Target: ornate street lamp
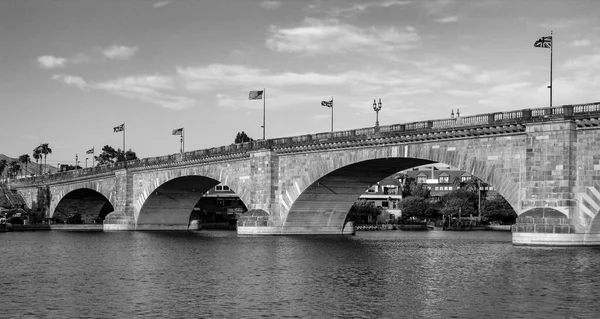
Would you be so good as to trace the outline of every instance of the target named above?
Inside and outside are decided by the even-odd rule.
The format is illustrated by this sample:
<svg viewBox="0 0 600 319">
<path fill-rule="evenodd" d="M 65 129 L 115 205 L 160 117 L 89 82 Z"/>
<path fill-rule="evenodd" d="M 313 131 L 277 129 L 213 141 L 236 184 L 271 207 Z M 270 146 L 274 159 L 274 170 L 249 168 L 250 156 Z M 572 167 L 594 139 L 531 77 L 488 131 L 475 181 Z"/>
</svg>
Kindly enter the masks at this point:
<svg viewBox="0 0 600 319">
<path fill-rule="evenodd" d="M 376 113 L 376 120 L 375 127 L 379 127 L 378 114 L 382 107 L 381 97 L 379 100 L 379 103 L 376 103 L 376 101 L 374 98 L 373 107 L 373 108 Z"/>
</svg>

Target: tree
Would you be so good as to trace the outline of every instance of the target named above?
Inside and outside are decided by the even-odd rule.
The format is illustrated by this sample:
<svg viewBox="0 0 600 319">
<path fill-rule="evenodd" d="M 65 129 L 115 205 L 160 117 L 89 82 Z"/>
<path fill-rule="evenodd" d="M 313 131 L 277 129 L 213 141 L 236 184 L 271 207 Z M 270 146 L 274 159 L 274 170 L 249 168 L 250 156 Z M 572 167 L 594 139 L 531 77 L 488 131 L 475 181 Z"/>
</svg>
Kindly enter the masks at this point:
<svg viewBox="0 0 600 319">
<path fill-rule="evenodd" d="M 102 153 L 95 157 L 96 161 L 97 161 L 97 165 L 103 165 L 118 162 L 133 160 L 138 159 L 136 153 L 130 149 L 124 153 L 121 149 L 115 149 L 109 145 L 105 145 L 102 149 Z"/>
<path fill-rule="evenodd" d="M 28 165 L 31 161 L 29 154 L 24 154 L 20 156 L 19 159 L 20 162 L 25 164 L 25 171 L 26 175 L 28 172 L 28 168 L 27 170 Z"/>
<path fill-rule="evenodd" d="M 52 149 L 50 148 L 48 143 L 44 143 L 40 145 L 40 153 L 44 155 L 44 168 L 47 169 L 47 155 L 52 153 Z"/>
<path fill-rule="evenodd" d="M 33 155 L 32 153 L 34 160 L 35 158 L 36 164 L 37 165 L 39 165 L 38 162 L 41 158 L 41 146 L 37 146 L 33 151 Z M 40 175 L 41 173 L 41 165 L 39 168 L 40 170 Z"/>
<path fill-rule="evenodd" d="M 492 220 L 497 220 L 501 221 L 505 224 L 513 224 L 518 216 L 512 207 L 503 196 L 497 196 L 492 199 L 482 202 L 482 215 Z"/>
<path fill-rule="evenodd" d="M 362 199 L 355 202 L 348 213 L 347 220 L 352 221 L 358 224 L 365 224 L 369 222 L 369 216 L 371 220 L 376 218 L 382 212 L 382 208 L 376 207 L 373 201 L 370 201 Z"/>
<path fill-rule="evenodd" d="M 420 183 L 419 184 L 415 183 L 409 187 L 410 191 L 410 196 L 420 197 L 426 199 L 430 197 L 430 189 Z"/>
<path fill-rule="evenodd" d="M 442 196 L 440 201 L 441 209 L 442 214 L 447 215 L 458 215 L 460 210 L 461 216 L 477 215 L 478 209 L 478 199 L 477 194 L 467 190 L 463 189 L 459 189 L 451 192 Z"/>
<path fill-rule="evenodd" d="M 10 164 L 9 172 L 9 176 L 12 178 L 16 178 L 18 175 L 22 170 L 20 164 L 16 161 L 12 161 Z"/>
<path fill-rule="evenodd" d="M 6 159 L 2 159 L 1 161 L 0 159 L 0 177 L 1 177 L 7 166 L 8 165 Z"/>
<path fill-rule="evenodd" d="M 415 218 L 420 219 L 435 219 L 439 217 L 439 212 L 436 204 L 425 198 L 416 196 L 410 196 L 402 199 L 399 204 L 399 208 L 402 210 L 402 219 L 405 223 L 407 219 Z"/>
<path fill-rule="evenodd" d="M 243 130 L 242 132 L 238 132 L 235 139 L 235 143 L 242 143 L 249 142 L 253 141 L 253 139 L 247 136 L 247 135 Z"/>
</svg>

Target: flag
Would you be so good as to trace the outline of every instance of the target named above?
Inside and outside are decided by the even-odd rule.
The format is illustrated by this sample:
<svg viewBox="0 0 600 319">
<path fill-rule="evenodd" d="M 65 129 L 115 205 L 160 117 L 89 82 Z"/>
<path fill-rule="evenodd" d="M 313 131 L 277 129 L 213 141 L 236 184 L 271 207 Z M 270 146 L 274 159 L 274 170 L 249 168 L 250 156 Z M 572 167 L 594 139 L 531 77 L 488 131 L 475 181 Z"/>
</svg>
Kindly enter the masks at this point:
<svg viewBox="0 0 600 319">
<path fill-rule="evenodd" d="M 86 154 L 94 154 L 94 148 L 91 149 L 87 151 L 86 150 Z"/>
<path fill-rule="evenodd" d="M 124 131 L 124 123 L 118 126 L 114 127 L 114 132 L 119 132 Z"/>
<path fill-rule="evenodd" d="M 172 130 L 172 135 L 182 135 L 183 133 L 183 128 L 180 128 Z"/>
<path fill-rule="evenodd" d="M 250 91 L 249 94 L 249 100 L 258 100 L 263 99 L 263 90 L 259 91 Z"/>
<path fill-rule="evenodd" d="M 321 104 L 323 106 L 329 107 L 333 107 L 333 100 L 329 100 L 331 101 L 322 101 Z"/>
<path fill-rule="evenodd" d="M 534 43 L 534 47 L 547 48 L 551 48 L 552 46 L 552 36 L 544 36 L 539 39 Z"/>
</svg>

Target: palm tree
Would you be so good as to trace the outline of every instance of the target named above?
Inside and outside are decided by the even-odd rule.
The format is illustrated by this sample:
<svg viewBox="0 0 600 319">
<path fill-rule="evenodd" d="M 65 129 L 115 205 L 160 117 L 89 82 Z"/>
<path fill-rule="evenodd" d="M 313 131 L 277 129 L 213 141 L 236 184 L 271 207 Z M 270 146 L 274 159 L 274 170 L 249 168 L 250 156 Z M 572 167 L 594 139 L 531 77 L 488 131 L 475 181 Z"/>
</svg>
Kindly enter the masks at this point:
<svg viewBox="0 0 600 319">
<path fill-rule="evenodd" d="M 28 172 L 28 168 L 27 170 L 28 165 L 31 161 L 29 154 L 24 154 L 20 156 L 19 159 L 20 162 L 25 164 L 25 173 L 27 176 Z"/>
<path fill-rule="evenodd" d="M 52 153 L 52 151 L 49 147 L 49 145 L 48 143 L 44 143 L 40 145 L 40 151 L 44 156 L 44 166 L 46 170 L 47 168 L 47 160 L 46 162 L 47 155 Z"/>
<path fill-rule="evenodd" d="M 37 147 L 33 150 L 33 157 L 36 161 L 36 165 L 39 165 L 38 162 L 41 158 L 41 145 Z M 40 168 L 40 176 L 41 174 L 41 166 Z"/>
<path fill-rule="evenodd" d="M 0 177 L 1 177 L 7 165 L 7 163 L 6 159 L 2 159 L 1 161 L 0 159 Z"/>
<path fill-rule="evenodd" d="M 13 161 L 10 163 L 9 174 L 11 177 L 12 178 L 16 178 L 21 170 L 22 172 L 20 164 L 16 161 Z"/>
</svg>

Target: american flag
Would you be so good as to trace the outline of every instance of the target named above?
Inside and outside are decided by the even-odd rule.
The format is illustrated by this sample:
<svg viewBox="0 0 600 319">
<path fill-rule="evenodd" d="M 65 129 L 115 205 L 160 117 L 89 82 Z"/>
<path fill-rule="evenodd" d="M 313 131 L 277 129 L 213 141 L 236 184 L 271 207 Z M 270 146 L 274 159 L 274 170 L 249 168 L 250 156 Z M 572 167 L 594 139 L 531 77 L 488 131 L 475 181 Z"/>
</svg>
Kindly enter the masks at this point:
<svg viewBox="0 0 600 319">
<path fill-rule="evenodd" d="M 263 99 L 263 90 L 259 91 L 250 91 L 249 94 L 249 100 L 258 100 Z"/>
<path fill-rule="evenodd" d="M 534 47 L 547 48 L 551 48 L 552 46 L 552 36 L 544 36 L 539 39 L 534 43 Z"/>
<path fill-rule="evenodd" d="M 118 126 L 114 127 L 114 132 L 119 132 L 124 131 L 124 123 Z"/>
<path fill-rule="evenodd" d="M 172 130 L 172 135 L 183 135 L 183 128 L 180 128 Z"/>
<path fill-rule="evenodd" d="M 86 150 L 86 154 L 94 154 L 94 148 L 91 149 L 87 151 Z"/>
</svg>

